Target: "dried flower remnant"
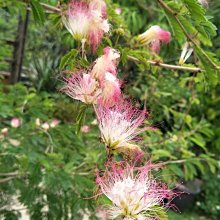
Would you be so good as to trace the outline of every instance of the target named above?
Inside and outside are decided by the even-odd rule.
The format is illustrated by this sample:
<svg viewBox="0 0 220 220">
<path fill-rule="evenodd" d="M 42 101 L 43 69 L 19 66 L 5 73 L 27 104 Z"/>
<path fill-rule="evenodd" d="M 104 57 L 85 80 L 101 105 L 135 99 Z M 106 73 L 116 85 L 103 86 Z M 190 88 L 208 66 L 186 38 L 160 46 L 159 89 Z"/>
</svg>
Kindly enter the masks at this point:
<svg viewBox="0 0 220 220">
<path fill-rule="evenodd" d="M 117 74 L 117 61 L 120 57 L 120 53 L 116 50 L 112 48 L 108 47 L 105 47 L 103 51 L 104 54 L 96 60 L 94 65 L 91 70 L 90 74 L 91 74 L 93 78 L 95 78 L 100 81 L 101 81 L 104 79 L 106 72 L 108 72 L 116 76 Z"/>
<path fill-rule="evenodd" d="M 104 206 L 98 206 L 95 210 L 95 215 L 98 219 L 103 220 L 108 220 L 109 219 L 108 212 Z"/>
<path fill-rule="evenodd" d="M 112 205 L 106 205 L 108 215 L 110 216 L 110 219 L 120 218 L 125 219 L 139 219 L 144 220 L 165 219 L 165 208 L 164 199 L 171 199 L 173 195 L 171 191 L 166 186 L 166 185 L 158 182 L 153 178 L 151 173 L 153 165 L 149 163 L 142 167 L 136 168 L 130 165 L 126 162 L 116 163 L 110 162 L 106 164 L 106 169 L 102 177 L 98 172 L 96 179 L 96 181 L 100 188 L 101 193 L 103 193 L 112 203 Z"/>
<path fill-rule="evenodd" d="M 141 34 L 137 37 L 137 41 L 138 41 L 140 45 L 150 45 L 150 47 L 151 51 L 155 53 L 159 53 L 160 49 L 160 46 L 161 42 L 164 43 L 169 43 L 171 39 L 171 35 L 170 32 L 164 30 L 158 26 L 156 25 L 154 25 L 142 34 Z"/>
<path fill-rule="evenodd" d="M 41 122 L 39 118 L 37 118 L 36 117 L 35 124 L 38 128 L 41 124 Z"/>
<path fill-rule="evenodd" d="M 88 1 L 82 0 L 71 0 L 68 5 L 68 9 L 63 13 L 62 19 L 64 24 L 68 30 L 76 40 L 86 41 L 92 48 L 93 52 L 95 51 L 98 45 L 103 37 L 104 33 L 109 32 L 110 26 L 106 18 L 106 3 L 102 0 L 92 0 Z"/>
<path fill-rule="evenodd" d="M 189 48 L 189 46 L 190 46 L 188 42 L 186 42 L 183 47 L 181 55 L 179 60 L 179 64 L 181 64 L 181 65 L 185 63 L 186 61 L 191 55 L 193 51 L 193 48 Z"/>
<path fill-rule="evenodd" d="M 144 130 L 138 128 L 143 122 L 145 118 L 146 114 L 145 110 L 142 111 L 133 107 L 129 101 L 121 100 L 115 105 L 111 107 L 107 107 L 103 105 L 99 104 L 97 105 L 96 110 L 97 118 L 102 140 L 105 144 L 110 150 L 116 150 L 116 149 L 124 146 L 131 141 Z"/>
<path fill-rule="evenodd" d="M 66 80 L 65 86 L 63 87 L 61 91 L 65 92 L 67 95 L 74 99 L 79 100 L 87 104 L 93 104 L 97 102 L 97 99 L 101 92 L 99 86 L 98 82 L 94 79 L 93 79 L 91 75 L 86 73 L 81 72 L 77 72 L 79 73 L 72 74 L 72 76 Z"/>
<path fill-rule="evenodd" d="M 204 7 L 208 8 L 209 5 L 208 0 L 198 0 L 199 3 Z"/>
<path fill-rule="evenodd" d="M 11 127 L 16 128 L 18 128 L 21 124 L 21 120 L 18 118 L 12 118 L 11 121 Z"/>
<path fill-rule="evenodd" d="M 7 136 L 9 131 L 8 132 L 8 128 L 3 128 L 2 130 L 1 128 L 1 133 L 3 136 Z"/>
</svg>

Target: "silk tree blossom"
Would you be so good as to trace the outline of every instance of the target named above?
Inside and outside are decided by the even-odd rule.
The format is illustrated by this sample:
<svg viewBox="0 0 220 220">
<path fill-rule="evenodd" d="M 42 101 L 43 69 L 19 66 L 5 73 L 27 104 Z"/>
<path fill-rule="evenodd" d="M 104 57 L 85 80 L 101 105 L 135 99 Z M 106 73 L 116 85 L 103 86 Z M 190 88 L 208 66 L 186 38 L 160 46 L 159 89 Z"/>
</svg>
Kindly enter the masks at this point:
<svg viewBox="0 0 220 220">
<path fill-rule="evenodd" d="M 67 95 L 74 99 L 79 100 L 87 104 L 93 104 L 97 102 L 97 99 L 101 92 L 100 88 L 99 87 L 99 83 L 94 79 L 93 79 L 91 75 L 86 73 L 80 72 L 73 74 L 70 78 L 66 79 L 66 81 L 65 85 L 62 89 L 61 91 L 65 92 Z"/>
<path fill-rule="evenodd" d="M 106 166 L 106 170 L 102 176 L 98 173 L 96 179 L 96 181 L 100 188 L 101 193 L 103 193 L 112 203 L 112 205 L 106 205 L 106 210 L 110 219 L 122 218 L 128 220 L 146 220 L 165 219 L 164 216 L 165 212 L 164 207 L 164 199 L 171 199 L 173 195 L 169 189 L 163 184 L 158 182 L 152 177 L 151 172 L 153 166 L 149 163 L 142 167 L 136 168 L 132 166 L 125 162 L 118 163 L 108 162 Z"/>
<path fill-rule="evenodd" d="M 143 122 L 145 118 L 146 112 L 145 110 L 142 111 L 138 109 L 132 107 L 132 105 L 128 101 L 122 100 L 112 107 L 107 107 L 99 103 L 96 107 L 96 112 L 100 131 L 102 140 L 105 144 L 110 150 L 115 150 L 124 146 L 135 138 L 139 134 L 144 130 L 138 128 Z"/>
<path fill-rule="evenodd" d="M 102 18 L 106 18 L 107 16 L 107 8 L 106 4 L 104 0 L 91 0 L 89 6 L 90 10 L 97 11 L 99 12 Z"/>
<path fill-rule="evenodd" d="M 164 30 L 158 26 L 156 25 L 155 25 L 151 27 L 146 31 L 142 34 L 137 37 L 138 42 L 142 45 L 150 45 L 150 47 L 151 51 L 155 53 L 159 53 L 160 49 L 160 44 L 163 43 L 169 43 L 171 39 L 171 35 L 170 32 Z"/>
<path fill-rule="evenodd" d="M 186 42 L 183 47 L 181 55 L 179 60 L 179 64 L 184 64 L 186 61 L 191 55 L 193 51 L 193 48 L 189 48 L 189 46 L 190 46 L 188 42 Z"/>
<path fill-rule="evenodd" d="M 11 121 L 11 127 L 16 128 L 18 128 L 21 124 L 21 120 L 18 118 L 12 118 Z"/>
<path fill-rule="evenodd" d="M 117 61 L 120 57 L 120 53 L 116 50 L 112 48 L 108 47 L 105 47 L 103 51 L 104 54 L 96 60 L 94 65 L 91 70 L 91 74 L 93 78 L 95 78 L 100 81 L 102 81 L 105 76 L 106 73 L 108 72 L 116 76 L 117 74 Z"/>
<path fill-rule="evenodd" d="M 103 105 L 108 106 L 112 106 L 120 100 L 121 94 L 120 83 L 118 79 L 112 74 L 108 72 L 106 73 L 105 74 L 104 78 L 101 82 L 101 85 L 102 91 L 100 100 Z"/>
<path fill-rule="evenodd" d="M 84 0 L 71 0 L 68 5 L 68 9 L 64 13 L 62 17 L 63 22 L 67 29 L 72 35 L 76 40 L 81 40 L 82 42 L 86 41 L 92 48 L 93 52 L 96 50 L 97 46 L 100 42 L 103 37 L 104 33 L 109 32 L 110 26 L 106 18 L 106 5 L 104 1 L 100 0 L 92 0 L 88 1 Z"/>
</svg>

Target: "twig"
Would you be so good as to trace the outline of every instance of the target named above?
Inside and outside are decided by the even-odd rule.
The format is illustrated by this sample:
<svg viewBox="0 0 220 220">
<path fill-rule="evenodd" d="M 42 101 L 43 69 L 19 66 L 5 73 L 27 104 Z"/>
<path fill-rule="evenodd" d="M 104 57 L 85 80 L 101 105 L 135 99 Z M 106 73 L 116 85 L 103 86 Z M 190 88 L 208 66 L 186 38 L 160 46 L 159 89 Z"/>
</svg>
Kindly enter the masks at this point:
<svg viewBox="0 0 220 220">
<path fill-rule="evenodd" d="M 4 183 L 9 181 L 14 178 L 16 177 L 6 177 L 8 178 L 0 179 L 0 183 Z"/>
<path fill-rule="evenodd" d="M 2 173 L 0 173 L 0 176 L 9 176 L 7 177 L 17 176 L 18 174 L 17 170 L 16 172 Z"/>
<path fill-rule="evenodd" d="M 170 8 L 163 0 L 157 0 L 161 6 L 169 12 L 174 18 L 185 35 L 188 39 L 188 40 L 192 42 L 196 48 L 200 49 L 202 53 L 204 56 L 215 69 L 219 71 L 220 69 L 220 67 L 213 62 L 209 57 L 203 50 L 204 49 L 201 49 L 194 39 L 190 36 L 181 22 L 178 17 L 178 13 L 177 13 Z"/>
<path fill-rule="evenodd" d="M 41 6 L 45 9 L 47 13 L 55 13 L 60 14 L 61 13 L 61 9 L 54 6 L 53 6 L 40 2 Z M 27 7 L 27 8 L 30 12 L 31 8 L 31 7 Z"/>
<path fill-rule="evenodd" d="M 159 62 L 160 61 L 154 61 L 145 59 L 147 60 L 145 61 L 153 65 L 168 69 L 179 70 L 193 72 L 198 72 L 205 71 L 197 67 L 187 67 L 183 66 L 173 65 L 168 64 Z M 134 57 L 129 55 L 128 58 L 129 59 L 136 62 L 140 62 L 140 60 Z"/>
<path fill-rule="evenodd" d="M 207 161 L 203 158 L 188 158 L 190 159 L 185 159 L 173 161 L 169 161 L 158 163 L 158 166 L 162 166 L 170 164 L 182 164 L 190 160 L 194 160 Z"/>
<path fill-rule="evenodd" d="M 44 8 L 45 9 L 51 12 L 60 13 L 61 11 L 61 9 L 54 6 L 49 5 L 44 3 L 40 3 Z"/>
</svg>

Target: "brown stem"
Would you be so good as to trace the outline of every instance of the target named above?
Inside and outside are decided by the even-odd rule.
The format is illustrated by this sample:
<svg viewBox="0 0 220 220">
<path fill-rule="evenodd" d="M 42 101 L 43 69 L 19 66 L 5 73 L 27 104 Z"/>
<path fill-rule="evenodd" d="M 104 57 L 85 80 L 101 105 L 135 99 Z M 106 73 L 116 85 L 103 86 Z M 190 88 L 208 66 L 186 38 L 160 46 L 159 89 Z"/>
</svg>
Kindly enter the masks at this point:
<svg viewBox="0 0 220 220">
<path fill-rule="evenodd" d="M 195 67 L 189 67 L 174 65 L 167 64 L 156 61 L 148 60 L 146 58 L 146 62 L 147 62 L 153 65 L 158 66 L 162 68 L 170 69 L 175 70 L 179 70 L 193 72 L 198 72 L 205 71 L 197 67 L 193 68 Z M 129 55 L 128 58 L 129 59 L 136 62 L 140 62 L 140 60 L 134 57 Z"/>
</svg>

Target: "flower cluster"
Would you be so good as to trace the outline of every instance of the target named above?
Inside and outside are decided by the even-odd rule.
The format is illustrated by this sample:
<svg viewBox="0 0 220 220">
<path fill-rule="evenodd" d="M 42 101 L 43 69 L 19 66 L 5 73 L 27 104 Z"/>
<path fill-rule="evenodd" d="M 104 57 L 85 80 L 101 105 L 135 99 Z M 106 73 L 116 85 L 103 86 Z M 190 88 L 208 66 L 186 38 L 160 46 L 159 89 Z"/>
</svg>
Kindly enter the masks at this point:
<svg viewBox="0 0 220 220">
<path fill-rule="evenodd" d="M 101 175 L 97 172 L 96 181 L 101 191 L 113 204 L 97 209 L 97 215 L 103 219 L 114 219 L 119 218 L 133 220 L 165 219 L 164 203 L 164 199 L 170 199 L 172 194 L 165 185 L 157 182 L 152 176 L 151 172 L 153 165 L 149 163 L 141 167 L 135 167 L 133 164 L 142 163 L 144 153 L 137 144 L 139 134 L 147 129 L 143 126 L 147 113 L 146 109 L 141 110 L 133 106 L 131 101 L 124 98 L 121 93 L 121 82 L 118 78 L 117 66 L 120 55 L 118 51 L 107 46 L 103 51 L 103 55 L 96 59 L 88 69 L 72 73 L 70 77 L 65 79 L 64 85 L 62 91 L 72 98 L 88 104 L 92 104 L 97 118 L 97 123 L 100 131 L 102 143 L 104 143 L 107 151 L 108 159 L 105 172 Z M 107 20 L 106 5 L 103 0 L 70 0 L 67 11 L 64 13 L 63 20 L 65 25 L 75 39 L 87 42 L 92 48 L 95 51 L 103 36 L 103 34 L 109 31 L 109 25 Z M 157 26 L 153 26 L 148 30 L 136 38 L 140 45 L 148 45 L 153 53 L 159 53 L 161 43 L 169 43 L 171 39 L 170 32 L 164 30 Z M 114 162 L 114 153 L 119 153 L 123 155 L 124 161 L 118 162 Z M 89 126 L 85 125 L 81 129 L 82 132 L 86 133 L 90 130 Z M 183 60 L 187 59 L 188 55 L 182 55 Z M 115 12 L 120 14 L 122 10 Z"/>
<path fill-rule="evenodd" d="M 110 219 L 115 219 L 119 217 L 123 219 L 136 219 L 145 220 L 156 219 L 160 219 L 160 215 L 164 215 L 164 212 L 160 206 L 165 206 L 164 200 L 172 198 L 172 192 L 163 184 L 158 182 L 152 177 L 151 172 L 153 165 L 149 163 L 144 166 L 139 168 L 132 166 L 125 162 L 117 163 L 107 163 L 105 172 L 101 177 L 100 173 L 97 174 L 96 181 L 99 186 L 101 191 L 113 204 L 106 206 L 106 211 Z"/>
<path fill-rule="evenodd" d="M 104 54 L 95 61 L 90 71 L 82 71 L 72 74 L 70 78 L 64 80 L 66 81 L 64 86 L 62 89 L 67 95 L 74 99 L 79 100 L 87 104 L 94 104 L 101 103 L 106 106 L 111 106 L 115 104 L 120 98 L 121 94 L 120 83 L 118 78 L 117 80 L 117 70 L 116 68 L 117 64 L 117 60 L 120 56 L 117 51 L 109 47 L 104 49 Z"/>
<path fill-rule="evenodd" d="M 103 37 L 104 33 L 109 32 L 110 26 L 106 18 L 107 15 L 106 10 L 106 3 L 102 0 L 92 0 L 88 1 L 84 0 L 71 0 L 68 5 L 67 10 L 63 13 L 62 19 L 64 24 L 68 30 L 76 40 L 82 40 L 87 42 L 92 48 L 94 53 L 98 45 Z"/>
</svg>

